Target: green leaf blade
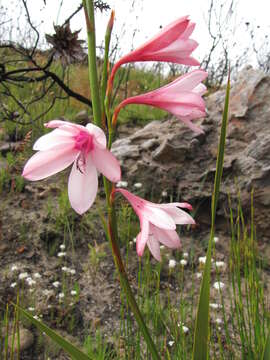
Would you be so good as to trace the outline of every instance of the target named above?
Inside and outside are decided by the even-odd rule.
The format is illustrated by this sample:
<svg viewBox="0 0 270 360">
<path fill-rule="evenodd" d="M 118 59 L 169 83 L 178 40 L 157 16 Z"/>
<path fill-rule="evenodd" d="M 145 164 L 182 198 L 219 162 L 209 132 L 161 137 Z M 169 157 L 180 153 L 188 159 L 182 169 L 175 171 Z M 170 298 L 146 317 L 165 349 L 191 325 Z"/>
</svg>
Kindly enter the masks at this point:
<svg viewBox="0 0 270 360">
<path fill-rule="evenodd" d="M 211 230 L 206 259 L 202 282 L 200 291 L 195 327 L 192 360 L 204 360 L 208 359 L 209 328 L 209 310 L 211 265 L 212 247 L 215 229 L 215 219 L 218 200 L 223 168 L 225 148 L 226 132 L 228 120 L 230 87 L 230 75 L 229 75 L 227 84 L 223 115 L 221 129 L 216 166 L 215 180 L 211 206 Z"/>
<path fill-rule="evenodd" d="M 43 332 L 48 336 L 60 347 L 65 351 L 75 360 L 93 360 L 78 348 L 73 345 L 58 334 L 53 330 L 39 320 L 37 320 L 30 314 L 24 310 L 22 308 L 18 307 L 21 314 L 26 318 L 41 331 Z"/>
</svg>

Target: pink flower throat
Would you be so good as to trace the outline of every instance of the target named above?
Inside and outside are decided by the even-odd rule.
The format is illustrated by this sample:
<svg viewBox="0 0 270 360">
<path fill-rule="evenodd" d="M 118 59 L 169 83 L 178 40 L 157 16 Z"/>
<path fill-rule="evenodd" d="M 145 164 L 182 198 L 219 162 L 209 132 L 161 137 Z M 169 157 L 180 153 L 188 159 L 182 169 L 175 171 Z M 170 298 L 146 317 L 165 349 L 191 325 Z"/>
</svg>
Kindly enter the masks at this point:
<svg viewBox="0 0 270 360">
<path fill-rule="evenodd" d="M 84 131 L 80 131 L 79 134 L 74 137 L 75 139 L 75 149 L 79 150 L 81 152 L 80 153 L 76 160 L 76 164 L 77 170 L 78 170 L 83 174 L 85 173 L 86 169 L 86 159 L 89 152 L 93 150 L 94 147 L 92 135 Z"/>
<path fill-rule="evenodd" d="M 89 152 L 93 150 L 94 146 L 93 142 L 93 138 L 92 135 L 84 131 L 80 131 L 78 135 L 75 136 L 75 149 L 80 150 L 83 155 L 86 156 Z"/>
</svg>

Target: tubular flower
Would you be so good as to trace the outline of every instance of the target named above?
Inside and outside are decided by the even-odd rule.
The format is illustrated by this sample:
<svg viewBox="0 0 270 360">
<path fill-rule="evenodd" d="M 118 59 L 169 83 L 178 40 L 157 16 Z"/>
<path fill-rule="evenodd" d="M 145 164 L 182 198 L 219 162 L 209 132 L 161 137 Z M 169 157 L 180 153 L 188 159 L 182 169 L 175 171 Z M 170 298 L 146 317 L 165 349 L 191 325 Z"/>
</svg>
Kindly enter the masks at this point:
<svg viewBox="0 0 270 360">
<path fill-rule="evenodd" d="M 190 22 L 188 16 L 184 16 L 165 27 L 155 36 L 144 44 L 138 48 L 121 58 L 113 67 L 111 77 L 111 83 L 116 71 L 122 64 L 141 61 L 154 61 L 171 62 L 180 64 L 198 66 L 199 62 L 189 55 L 197 48 L 198 44 L 197 42 L 189 38 L 195 27 L 195 23 Z"/>
<path fill-rule="evenodd" d="M 207 77 L 207 73 L 202 70 L 195 70 L 178 78 L 165 86 L 147 93 L 132 97 L 126 99 L 119 104 L 115 110 L 113 120 L 113 124 L 115 125 L 119 111 L 125 106 L 129 104 L 141 104 L 150 105 L 170 112 L 181 120 L 195 132 L 203 132 L 200 128 L 192 123 L 192 120 L 201 118 L 205 116 L 205 104 L 202 96 L 206 91 L 206 87 L 201 82 Z"/>
<path fill-rule="evenodd" d="M 113 182 L 119 181 L 121 177 L 121 173 L 120 166 L 117 160 L 110 151 L 106 149 L 106 138 L 104 132 L 98 127 L 89 123 L 86 127 L 68 122 L 59 120 L 54 120 L 44 125 L 49 128 L 56 128 L 51 132 L 43 136 L 36 141 L 32 148 L 39 151 L 29 159 L 24 168 L 22 176 L 29 180 L 36 181 L 50 176 L 66 168 L 73 163 L 73 166 L 69 177 L 68 188 L 69 199 L 72 207 L 77 213 L 82 214 L 90 208 L 94 201 L 96 196 L 98 185 L 98 171 L 100 172 Z"/>
<path fill-rule="evenodd" d="M 179 248 L 181 244 L 179 237 L 176 231 L 176 224 L 193 224 L 195 223 L 193 219 L 189 214 L 179 208 L 186 208 L 190 210 L 192 209 L 191 205 L 187 203 L 179 203 L 157 204 L 150 202 L 132 194 L 126 190 L 121 188 L 114 191 L 115 192 L 120 192 L 129 202 L 139 218 L 141 230 L 136 239 L 136 247 L 138 255 L 142 257 L 146 243 L 150 251 L 156 260 L 161 261 L 160 250 L 160 243 L 170 248 Z"/>
</svg>

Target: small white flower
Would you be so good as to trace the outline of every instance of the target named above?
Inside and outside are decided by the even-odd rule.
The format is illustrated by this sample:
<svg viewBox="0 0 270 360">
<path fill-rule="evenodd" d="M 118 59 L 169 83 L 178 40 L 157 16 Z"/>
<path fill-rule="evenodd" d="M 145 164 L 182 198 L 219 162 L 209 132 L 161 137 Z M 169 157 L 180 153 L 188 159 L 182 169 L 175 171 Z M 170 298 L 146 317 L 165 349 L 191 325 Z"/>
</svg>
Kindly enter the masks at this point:
<svg viewBox="0 0 270 360">
<path fill-rule="evenodd" d="M 32 286 L 36 284 L 36 281 L 31 278 L 32 277 L 28 277 L 27 276 L 26 281 L 29 286 Z"/>
<path fill-rule="evenodd" d="M 66 252 L 60 252 L 56 255 L 59 257 L 65 257 L 66 256 Z"/>
<path fill-rule="evenodd" d="M 174 344 L 174 341 L 169 341 L 168 344 L 171 348 Z"/>
<path fill-rule="evenodd" d="M 215 282 L 213 285 L 213 287 L 217 290 L 222 290 L 225 286 L 226 285 L 222 282 Z"/>
<path fill-rule="evenodd" d="M 52 308 L 52 305 L 50 304 L 48 304 L 47 308 L 50 309 Z"/>
<path fill-rule="evenodd" d="M 186 266 L 187 264 L 187 260 L 183 259 L 182 260 L 181 258 L 180 263 L 182 266 Z"/>
<path fill-rule="evenodd" d="M 221 261 L 216 261 L 215 264 L 216 267 L 219 268 L 224 268 L 225 266 L 225 262 Z"/>
<path fill-rule="evenodd" d="M 65 244 L 62 244 L 59 246 L 61 250 L 65 250 L 66 247 Z"/>
<path fill-rule="evenodd" d="M 64 266 L 61 268 L 63 272 L 68 272 L 69 270 L 69 268 L 65 266 Z"/>
<path fill-rule="evenodd" d="M 11 283 L 10 287 L 12 288 L 16 287 L 17 283 L 16 282 L 12 282 L 14 283 Z"/>
<path fill-rule="evenodd" d="M 120 181 L 116 183 L 116 187 L 118 188 L 122 187 L 123 188 L 127 188 L 128 184 L 128 182 L 126 181 Z"/>
<path fill-rule="evenodd" d="M 186 333 L 189 331 L 189 328 L 183 325 L 182 328 L 183 332 Z"/>
<path fill-rule="evenodd" d="M 28 277 L 28 273 L 26 272 L 21 273 L 19 275 L 19 279 L 22 280 Z"/>
<path fill-rule="evenodd" d="M 164 245 L 160 245 L 160 250 L 162 250 L 166 247 Z"/>
<path fill-rule="evenodd" d="M 35 277 L 33 278 L 39 279 L 43 276 L 39 275 L 41 274 L 37 272 L 36 273 L 35 272 L 33 276 Z"/>
<path fill-rule="evenodd" d="M 183 258 L 185 258 L 185 259 L 189 257 L 189 256 L 188 252 L 184 252 L 183 254 Z"/>
<path fill-rule="evenodd" d="M 58 281 L 56 281 L 52 283 L 53 287 L 58 288 L 60 286 L 60 282 Z"/>
<path fill-rule="evenodd" d="M 135 182 L 134 186 L 137 190 L 138 189 L 142 188 L 142 183 L 138 183 L 140 182 L 136 183 Z"/>
<path fill-rule="evenodd" d="M 205 264 L 206 260 L 206 256 L 202 257 L 198 257 L 200 258 L 198 260 L 200 264 Z"/>
<path fill-rule="evenodd" d="M 189 328 L 186 326 L 181 322 L 179 324 L 178 322 L 178 327 L 181 327 L 183 332 L 186 333 L 189 331 Z"/>
<path fill-rule="evenodd" d="M 77 291 L 75 290 L 71 290 L 70 294 L 73 296 L 76 296 L 77 295 Z"/>
<path fill-rule="evenodd" d="M 218 318 L 215 319 L 217 320 L 215 320 L 218 325 L 221 325 L 223 323 L 222 319 Z"/>
<path fill-rule="evenodd" d="M 219 241 L 219 239 L 216 235 L 213 239 L 214 243 L 218 243 Z"/>
<path fill-rule="evenodd" d="M 74 269 L 70 269 L 70 271 L 69 271 L 71 275 L 75 275 L 76 274 L 76 270 Z"/>
<path fill-rule="evenodd" d="M 167 191 L 162 191 L 162 195 L 161 193 L 162 197 L 167 197 Z"/>
<path fill-rule="evenodd" d="M 200 264 L 204 265 L 206 262 L 206 256 L 202 256 L 204 257 L 200 257 L 198 258 L 199 264 Z M 211 259 L 211 263 L 213 263 L 213 259 Z"/>
<path fill-rule="evenodd" d="M 44 290 L 43 291 L 43 295 L 48 296 L 54 295 L 52 294 L 54 293 L 53 290 L 46 289 Z"/>
<path fill-rule="evenodd" d="M 11 269 L 12 273 L 13 271 L 17 271 L 18 269 L 17 265 L 12 265 Z"/>
<path fill-rule="evenodd" d="M 36 310 L 35 309 L 34 307 L 28 307 L 28 310 L 32 312 Z"/>
<path fill-rule="evenodd" d="M 65 298 L 63 297 L 66 295 L 62 292 L 58 294 L 59 299 Z"/>
<path fill-rule="evenodd" d="M 210 303 L 209 305 L 211 308 L 217 310 L 215 309 L 220 309 L 222 306 L 220 304 L 214 303 Z"/>
<path fill-rule="evenodd" d="M 174 259 L 170 259 L 169 261 L 169 265 L 168 265 L 170 269 L 171 269 L 175 268 L 176 264 L 177 264 L 175 260 Z"/>
<path fill-rule="evenodd" d="M 35 315 L 32 317 L 36 320 L 40 320 L 38 316 L 36 315 Z"/>
<path fill-rule="evenodd" d="M 69 306 L 73 306 L 74 304 L 72 301 L 69 305 Z"/>
<path fill-rule="evenodd" d="M 196 278 L 198 279 L 202 277 L 202 273 L 198 272 L 196 274 Z"/>
<path fill-rule="evenodd" d="M 133 238 L 133 243 L 136 243 L 136 238 Z"/>
</svg>

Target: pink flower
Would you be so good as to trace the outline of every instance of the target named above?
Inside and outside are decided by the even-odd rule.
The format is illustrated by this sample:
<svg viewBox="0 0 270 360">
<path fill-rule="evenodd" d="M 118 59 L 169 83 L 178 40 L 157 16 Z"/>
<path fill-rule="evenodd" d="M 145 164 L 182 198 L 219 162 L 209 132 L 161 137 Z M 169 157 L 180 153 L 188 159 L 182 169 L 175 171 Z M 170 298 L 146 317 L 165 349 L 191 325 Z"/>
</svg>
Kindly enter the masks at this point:
<svg viewBox="0 0 270 360">
<path fill-rule="evenodd" d="M 205 104 L 202 96 L 206 91 L 206 87 L 201 82 L 207 77 L 207 73 L 202 70 L 195 70 L 178 78 L 167 85 L 160 88 L 141 95 L 128 98 L 119 104 L 115 110 L 113 122 L 115 124 L 120 109 L 129 104 L 142 104 L 149 105 L 163 109 L 175 115 L 194 131 L 199 132 L 203 132 L 199 127 L 193 124 L 191 120 L 201 118 L 205 116 Z"/>
<path fill-rule="evenodd" d="M 112 70 L 111 78 L 112 80 L 117 69 L 123 64 L 131 62 L 144 61 L 155 61 L 170 62 L 188 65 L 199 65 L 199 62 L 189 55 L 195 50 L 198 45 L 197 42 L 189 38 L 195 28 L 195 24 L 189 21 L 188 16 L 184 16 L 165 27 L 155 36 L 143 45 L 121 58 L 114 66 Z"/>
<path fill-rule="evenodd" d="M 193 224 L 195 223 L 192 217 L 187 213 L 178 207 L 186 208 L 190 210 L 192 209 L 191 205 L 187 203 L 179 203 L 157 204 L 152 203 L 132 194 L 126 190 L 122 189 L 117 189 L 113 192 L 121 192 L 130 203 L 138 217 L 139 217 L 141 230 L 136 239 L 136 246 L 138 255 L 142 257 L 146 243 L 150 251 L 157 261 L 161 261 L 160 250 L 160 243 L 161 243 L 170 248 L 179 248 L 181 244 L 179 237 L 176 231 L 176 224 Z"/>
<path fill-rule="evenodd" d="M 59 120 L 53 120 L 44 126 L 56 129 L 38 139 L 32 148 L 39 151 L 29 159 L 24 168 L 22 176 L 29 180 L 36 181 L 52 175 L 66 168 L 73 163 L 73 166 L 69 177 L 68 188 L 69 199 L 72 207 L 77 213 L 82 214 L 90 208 L 95 199 L 98 186 L 98 177 L 97 170 L 113 182 L 119 181 L 121 177 L 121 171 L 118 161 L 106 147 L 106 138 L 104 132 L 98 127 L 92 124 L 87 124 L 86 127 L 68 122 Z"/>
</svg>

